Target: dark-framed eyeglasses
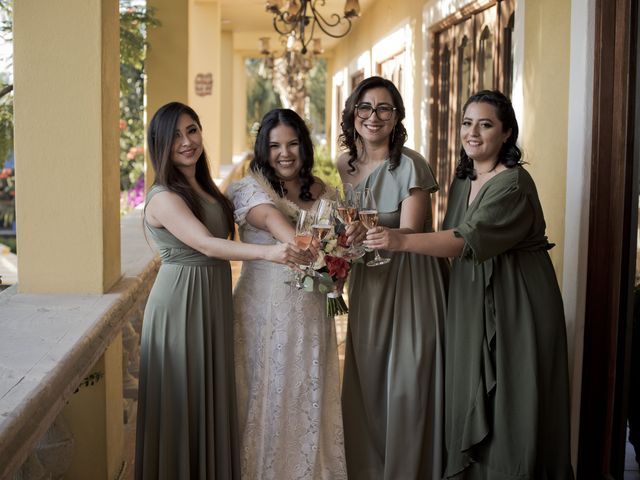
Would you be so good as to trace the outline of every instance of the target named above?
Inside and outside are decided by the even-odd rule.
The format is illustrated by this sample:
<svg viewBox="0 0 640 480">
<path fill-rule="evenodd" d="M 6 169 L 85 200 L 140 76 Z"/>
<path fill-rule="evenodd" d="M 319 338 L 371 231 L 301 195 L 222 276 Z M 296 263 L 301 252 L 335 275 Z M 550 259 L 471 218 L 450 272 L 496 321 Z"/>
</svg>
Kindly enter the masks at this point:
<svg viewBox="0 0 640 480">
<path fill-rule="evenodd" d="M 357 104 L 355 108 L 357 116 L 362 119 L 368 119 L 375 112 L 379 120 L 386 121 L 390 120 L 396 108 L 390 105 L 386 104 L 381 104 L 374 108 L 371 104 L 367 103 L 361 103 Z"/>
</svg>

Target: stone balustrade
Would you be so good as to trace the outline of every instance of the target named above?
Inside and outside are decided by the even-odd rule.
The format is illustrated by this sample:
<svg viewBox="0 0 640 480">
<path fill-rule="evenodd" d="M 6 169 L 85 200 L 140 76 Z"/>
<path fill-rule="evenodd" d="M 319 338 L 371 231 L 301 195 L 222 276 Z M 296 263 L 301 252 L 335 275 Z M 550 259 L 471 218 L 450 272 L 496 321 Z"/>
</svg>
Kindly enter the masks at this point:
<svg viewBox="0 0 640 480">
<path fill-rule="evenodd" d="M 122 420 L 129 429 L 135 417 L 139 355 L 139 337 L 144 307 L 160 263 L 143 234 L 141 212 L 136 211 L 121 220 L 121 279 L 107 294 L 44 295 L 20 294 L 14 286 L 0 294 L 0 480 L 62 478 L 67 471 L 78 445 L 74 444 L 73 432 L 60 414 L 79 388 L 92 388 L 92 383 L 101 381 L 101 372 L 93 370 L 108 348 L 122 336 L 122 365 Z M 117 477 L 124 478 L 128 467 L 126 451 Z"/>
</svg>

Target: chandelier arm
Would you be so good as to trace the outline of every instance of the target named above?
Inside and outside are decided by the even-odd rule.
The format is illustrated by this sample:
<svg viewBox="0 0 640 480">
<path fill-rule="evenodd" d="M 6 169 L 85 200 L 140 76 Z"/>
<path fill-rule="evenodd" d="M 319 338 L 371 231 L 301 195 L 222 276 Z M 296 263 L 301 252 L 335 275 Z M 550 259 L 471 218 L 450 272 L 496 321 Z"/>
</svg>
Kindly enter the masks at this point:
<svg viewBox="0 0 640 480">
<path fill-rule="evenodd" d="M 315 8 L 315 1 L 310 6 L 313 16 L 313 25 L 317 24 L 320 29 L 327 35 L 333 38 L 341 38 L 347 35 L 350 31 L 352 27 L 352 20 L 346 17 L 342 17 L 336 13 L 331 14 L 329 18 L 334 21 L 328 20 Z M 329 29 L 342 25 L 343 19 L 346 23 L 345 30 L 341 33 L 332 33 Z"/>
<path fill-rule="evenodd" d="M 297 24 L 291 22 L 284 18 L 282 14 L 274 16 L 273 21 L 273 26 L 276 31 L 281 35 L 287 35 L 291 33 L 297 26 Z M 282 28 L 278 26 L 281 24 Z"/>
</svg>

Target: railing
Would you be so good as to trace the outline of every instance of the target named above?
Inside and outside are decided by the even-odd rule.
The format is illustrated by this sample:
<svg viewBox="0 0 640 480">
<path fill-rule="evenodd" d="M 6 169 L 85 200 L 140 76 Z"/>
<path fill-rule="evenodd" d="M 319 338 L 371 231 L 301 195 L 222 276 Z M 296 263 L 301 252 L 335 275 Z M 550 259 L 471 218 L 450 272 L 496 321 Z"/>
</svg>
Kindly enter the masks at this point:
<svg viewBox="0 0 640 480">
<path fill-rule="evenodd" d="M 87 385 L 100 380 L 100 373 L 92 369 L 122 332 L 122 390 L 124 431 L 131 430 L 131 423 L 135 416 L 139 354 L 139 336 L 144 306 L 159 266 L 158 259 L 143 235 L 140 210 L 122 219 L 121 227 L 121 279 L 108 293 L 101 295 L 39 295 L 19 294 L 14 286 L 0 294 L 0 479 L 60 478 L 69 467 L 75 448 L 72 431 L 66 426 L 61 413 L 80 385 Z M 125 478 L 128 466 L 125 461 L 116 477 Z M 133 446 L 125 444 L 125 458 Z"/>
</svg>

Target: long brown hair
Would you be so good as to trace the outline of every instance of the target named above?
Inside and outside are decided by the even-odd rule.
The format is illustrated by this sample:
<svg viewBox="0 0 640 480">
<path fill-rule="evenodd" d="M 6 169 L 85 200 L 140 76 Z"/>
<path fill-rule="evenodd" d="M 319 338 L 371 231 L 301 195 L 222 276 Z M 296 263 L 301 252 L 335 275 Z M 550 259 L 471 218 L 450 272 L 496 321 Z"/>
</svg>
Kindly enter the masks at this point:
<svg viewBox="0 0 640 480">
<path fill-rule="evenodd" d="M 159 108 L 152 118 L 148 128 L 148 150 L 150 159 L 156 174 L 155 183 L 164 187 L 180 196 L 198 219 L 203 222 L 203 213 L 199 197 L 189 184 L 187 178 L 174 164 L 172 158 L 172 149 L 179 117 L 183 114 L 189 115 L 202 131 L 200 119 L 194 110 L 187 105 L 177 102 L 171 102 Z M 232 205 L 214 183 L 209 170 L 206 154 L 204 150 L 196 162 L 195 175 L 196 180 L 203 190 L 217 200 L 222 207 L 226 218 L 230 234 L 232 238 L 235 229 Z"/>
</svg>

